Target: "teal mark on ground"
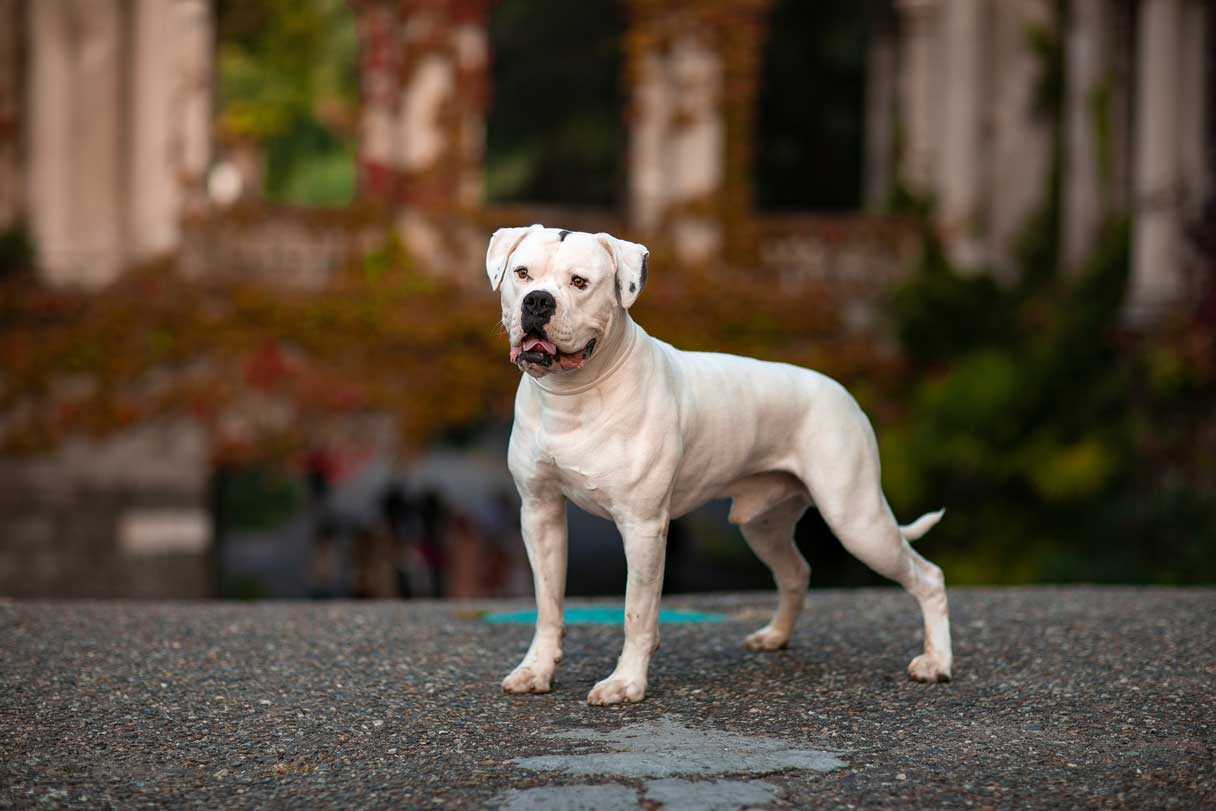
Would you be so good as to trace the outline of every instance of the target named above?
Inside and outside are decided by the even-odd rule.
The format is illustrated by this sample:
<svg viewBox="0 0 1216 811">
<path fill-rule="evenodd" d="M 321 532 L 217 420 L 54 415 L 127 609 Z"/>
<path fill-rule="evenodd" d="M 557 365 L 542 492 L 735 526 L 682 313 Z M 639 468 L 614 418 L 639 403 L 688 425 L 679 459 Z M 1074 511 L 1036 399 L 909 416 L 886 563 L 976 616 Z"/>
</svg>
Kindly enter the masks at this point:
<svg viewBox="0 0 1216 811">
<path fill-rule="evenodd" d="M 564 619 L 566 624 L 622 624 L 624 620 L 624 608 L 617 606 L 601 606 L 599 607 L 581 607 L 564 609 Z M 726 619 L 723 615 L 711 613 L 661 609 L 659 615 L 659 623 L 680 623 L 721 622 Z M 535 624 L 537 617 L 535 610 L 529 611 L 484 614 L 483 621 L 491 623 L 506 623 Z"/>
</svg>

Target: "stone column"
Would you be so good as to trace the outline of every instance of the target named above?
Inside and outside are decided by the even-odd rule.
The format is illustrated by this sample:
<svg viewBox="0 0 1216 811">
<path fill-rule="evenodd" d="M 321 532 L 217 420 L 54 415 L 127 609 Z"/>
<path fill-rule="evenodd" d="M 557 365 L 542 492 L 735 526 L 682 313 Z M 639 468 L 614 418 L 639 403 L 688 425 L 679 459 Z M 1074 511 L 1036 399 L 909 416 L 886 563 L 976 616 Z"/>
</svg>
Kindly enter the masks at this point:
<svg viewBox="0 0 1216 811">
<path fill-rule="evenodd" d="M 30 43 L 27 129 L 26 141 L 28 145 L 27 196 L 31 229 L 43 275 L 53 283 L 68 283 L 78 271 L 73 262 L 73 197 L 71 190 L 73 171 L 73 74 L 72 43 L 69 37 L 69 3 L 33 3 L 29 10 Z"/>
<path fill-rule="evenodd" d="M 1052 0 L 1021 0 L 1016 3 L 996 2 L 990 7 L 992 26 L 990 89 L 985 95 L 985 115 L 989 132 L 981 179 L 987 208 L 987 238 L 990 260 L 995 271 L 1003 277 L 1009 277 L 1015 270 L 1013 261 L 1018 242 L 1029 220 L 1048 202 L 1049 182 L 1053 145 L 1051 119 L 1036 109 L 1037 93 L 1045 67 L 1029 40 L 1032 31 L 1054 31 L 1059 25 Z"/>
<path fill-rule="evenodd" d="M 31 47 L 29 98 L 29 198 L 31 223 L 43 275 L 50 283 L 98 287 L 114 280 L 126 260 L 123 243 L 125 205 L 122 152 L 124 99 L 122 89 L 125 46 L 123 4 L 117 0 L 59 0 L 53 3 L 30 3 Z"/>
<path fill-rule="evenodd" d="M 723 192 L 726 158 L 725 117 L 723 109 L 724 72 L 719 50 L 719 34 L 711 20 L 702 15 L 697 0 L 661 6 L 640 0 L 631 4 L 629 71 L 631 89 L 629 161 L 630 218 L 641 239 L 668 238 L 682 261 L 703 262 L 720 253 L 723 243 Z"/>
<path fill-rule="evenodd" d="M 23 64 L 24 9 L 22 0 L 0 0 L 0 234 L 22 219 L 24 204 L 22 166 L 21 112 L 23 101 L 22 82 L 24 77 Z"/>
<path fill-rule="evenodd" d="M 939 191 L 937 225 L 951 259 L 963 269 L 974 269 L 987 259 L 987 245 L 982 233 L 984 158 L 982 107 L 988 78 L 985 58 L 987 41 L 988 3 L 984 0 L 945 0 L 944 12 L 945 69 L 940 87 L 943 98 L 941 150 L 938 163 Z"/>
<path fill-rule="evenodd" d="M 179 218 L 199 213 L 207 207 L 206 181 L 213 155 L 214 139 L 213 114 L 215 75 L 215 36 L 212 0 L 175 0 L 174 5 L 177 48 L 176 61 L 173 67 L 175 78 L 170 115 L 174 128 L 171 143 L 172 164 L 178 183 L 180 197 Z"/>
<path fill-rule="evenodd" d="M 122 4 L 116 0 L 68 0 L 72 16 L 74 56 L 72 112 L 73 153 L 75 176 L 69 180 L 73 204 L 73 236 L 77 244 L 73 281 L 90 287 L 105 285 L 117 278 L 127 257 L 123 245 L 125 212 L 123 140 L 126 135 L 124 115 L 126 109 L 124 93 L 126 42 Z"/>
<path fill-rule="evenodd" d="M 1203 0 L 1185 0 L 1183 11 L 1182 38 L 1179 49 L 1181 61 L 1179 140 L 1180 177 L 1183 212 L 1188 222 L 1199 213 L 1208 196 L 1213 192 L 1212 181 L 1211 149 L 1216 148 L 1216 144 L 1209 144 L 1209 121 L 1212 114 L 1211 103 L 1212 48 L 1216 44 L 1209 41 L 1209 17 L 1214 13 L 1211 6 Z"/>
<path fill-rule="evenodd" d="M 481 203 L 485 116 L 488 99 L 488 46 L 486 30 L 487 0 L 360 0 L 355 4 L 361 41 L 363 96 L 360 133 L 360 196 L 392 207 L 397 227 L 409 249 L 426 266 L 438 269 L 462 263 L 473 236 L 470 217 Z"/>
<path fill-rule="evenodd" d="M 133 5 L 132 36 L 131 96 L 128 161 L 129 170 L 130 210 L 127 224 L 130 249 L 134 261 L 144 261 L 170 252 L 177 245 L 180 193 L 174 172 L 172 103 L 176 78 L 175 64 L 178 48 L 175 4 L 162 0 L 135 0 Z"/>
<path fill-rule="evenodd" d="M 666 153 L 667 132 L 671 118 L 672 100 L 666 74 L 666 61 L 657 47 L 645 47 L 635 58 L 632 67 L 632 87 L 629 150 L 629 204 L 631 224 L 644 235 L 659 231 L 667 205 L 668 195 Z"/>
<path fill-rule="evenodd" d="M 211 10 L 206 0 L 137 0 L 133 3 L 131 93 L 128 153 L 130 210 L 127 230 L 132 259 L 144 261 L 173 252 L 179 244 L 181 220 L 188 210 L 196 211 L 204 207 L 203 189 L 211 152 L 212 40 Z"/>
<path fill-rule="evenodd" d="M 897 7 L 900 17 L 902 48 L 900 56 L 900 119 L 905 133 L 900 171 L 902 181 L 913 193 L 927 195 L 935 190 L 936 165 L 941 121 L 939 72 L 940 16 L 940 0 L 898 0 Z"/>
<path fill-rule="evenodd" d="M 631 24 L 628 72 L 630 79 L 630 219 L 642 238 L 668 237 L 681 260 L 692 263 L 707 262 L 745 241 L 742 228 L 751 207 L 751 146 L 760 46 L 768 0 L 755 0 L 729 7 L 704 0 L 685 0 L 667 5 L 636 0 L 630 4 Z"/>
<path fill-rule="evenodd" d="M 1134 172 L 1134 225 L 1132 237 L 1132 276 L 1127 318 L 1134 324 L 1147 325 L 1181 302 L 1185 294 L 1184 284 L 1181 218 L 1181 171 L 1179 133 L 1181 113 L 1182 60 L 1179 46 L 1183 41 L 1183 0 L 1142 0 L 1140 7 L 1135 121 L 1136 145 Z"/>
<path fill-rule="evenodd" d="M 724 240 L 721 195 L 724 189 L 726 151 L 725 122 L 723 114 L 723 65 L 708 36 L 682 32 L 671 42 L 668 58 L 669 97 L 672 101 L 665 150 L 667 196 L 666 207 L 674 217 L 669 224 L 677 253 L 682 260 L 695 263 L 708 261 L 721 252 Z"/>
<path fill-rule="evenodd" d="M 1091 253 L 1102 222 L 1109 212 L 1113 190 L 1107 188 L 1113 167 L 1103 165 L 1103 160 L 1110 160 L 1109 145 L 1100 143 L 1104 127 L 1108 137 L 1113 123 L 1100 117 L 1110 115 L 1101 105 L 1109 104 L 1114 78 L 1111 60 L 1111 37 L 1110 5 L 1108 0 L 1073 0 L 1066 37 L 1067 87 L 1065 116 L 1066 136 L 1065 176 L 1063 186 L 1062 260 L 1064 272 L 1076 273 Z"/>
<path fill-rule="evenodd" d="M 359 127 L 358 174 L 359 195 L 362 199 L 390 204 L 395 194 L 395 124 L 400 94 L 400 71 L 401 47 L 396 3 L 391 0 L 354 0 L 352 4 L 355 11 L 359 41 L 361 106 Z"/>
<path fill-rule="evenodd" d="M 893 22 L 889 17 L 889 8 L 884 4 L 877 8 L 867 55 L 865 179 L 864 197 L 866 209 L 880 212 L 887 204 L 891 192 L 896 128 L 895 123 L 898 89 L 898 51 Z"/>
</svg>

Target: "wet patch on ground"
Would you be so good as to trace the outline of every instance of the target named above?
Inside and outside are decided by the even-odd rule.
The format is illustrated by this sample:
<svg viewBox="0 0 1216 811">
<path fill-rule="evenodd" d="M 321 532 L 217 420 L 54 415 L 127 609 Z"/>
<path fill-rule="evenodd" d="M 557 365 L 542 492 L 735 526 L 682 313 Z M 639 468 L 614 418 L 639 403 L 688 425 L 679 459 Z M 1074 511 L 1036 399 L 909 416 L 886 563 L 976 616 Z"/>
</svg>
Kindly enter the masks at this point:
<svg viewBox="0 0 1216 811">
<path fill-rule="evenodd" d="M 498 807 L 506 809 L 561 809 L 569 811 L 585 808 L 633 809 L 661 804 L 668 811 L 683 809 L 710 809 L 714 811 L 734 811 L 773 803 L 778 798 L 775 785 L 739 776 L 759 776 L 790 770 L 826 772 L 846 765 L 841 752 L 800 748 L 779 738 L 691 728 L 668 716 L 657 720 L 634 723 L 609 732 L 580 728 L 548 736 L 572 742 L 574 751 L 515 759 L 513 763 L 526 770 L 598 778 L 614 778 L 641 782 L 640 787 L 612 784 L 567 785 L 508 791 L 498 797 Z M 689 780 L 726 775 L 732 779 Z"/>
</svg>

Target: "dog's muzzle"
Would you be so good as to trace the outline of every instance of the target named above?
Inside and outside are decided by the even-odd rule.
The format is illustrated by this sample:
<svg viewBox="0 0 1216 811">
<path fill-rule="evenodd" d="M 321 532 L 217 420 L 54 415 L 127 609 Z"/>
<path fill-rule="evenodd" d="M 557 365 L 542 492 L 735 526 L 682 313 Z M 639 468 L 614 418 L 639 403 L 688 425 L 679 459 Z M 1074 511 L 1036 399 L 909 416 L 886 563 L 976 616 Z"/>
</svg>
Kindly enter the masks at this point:
<svg viewBox="0 0 1216 811">
<path fill-rule="evenodd" d="M 519 346 L 511 350 L 511 361 L 522 369 L 529 363 L 548 369 L 556 363 L 562 369 L 578 369 L 592 355 L 596 347 L 597 339 L 591 339 L 582 349 L 571 352 L 561 352 L 556 345 L 541 336 L 527 335 Z"/>
</svg>

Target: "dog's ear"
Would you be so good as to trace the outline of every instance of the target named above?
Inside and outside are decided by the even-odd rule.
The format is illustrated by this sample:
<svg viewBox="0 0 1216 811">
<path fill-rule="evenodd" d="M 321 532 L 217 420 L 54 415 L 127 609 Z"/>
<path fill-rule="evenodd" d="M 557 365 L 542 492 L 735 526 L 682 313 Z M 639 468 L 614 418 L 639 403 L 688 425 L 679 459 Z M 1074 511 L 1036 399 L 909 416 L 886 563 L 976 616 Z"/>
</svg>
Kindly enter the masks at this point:
<svg viewBox="0 0 1216 811">
<path fill-rule="evenodd" d="M 644 245 L 620 239 L 606 233 L 600 233 L 595 236 L 604 246 L 612 258 L 615 271 L 616 285 L 622 306 L 627 309 L 631 307 L 644 288 L 647 280 L 647 267 L 649 252 Z"/>
<path fill-rule="evenodd" d="M 501 228 L 495 231 L 489 242 L 486 257 L 486 269 L 492 289 L 497 290 L 500 286 L 507 270 L 511 254 L 528 234 L 536 230 L 543 230 L 543 225 L 534 224 L 527 227 L 517 227 Z"/>
</svg>

